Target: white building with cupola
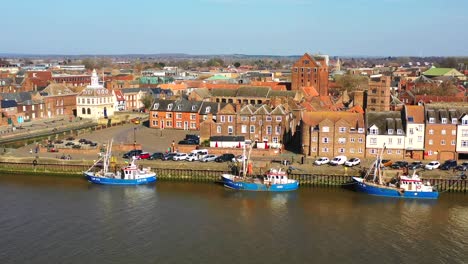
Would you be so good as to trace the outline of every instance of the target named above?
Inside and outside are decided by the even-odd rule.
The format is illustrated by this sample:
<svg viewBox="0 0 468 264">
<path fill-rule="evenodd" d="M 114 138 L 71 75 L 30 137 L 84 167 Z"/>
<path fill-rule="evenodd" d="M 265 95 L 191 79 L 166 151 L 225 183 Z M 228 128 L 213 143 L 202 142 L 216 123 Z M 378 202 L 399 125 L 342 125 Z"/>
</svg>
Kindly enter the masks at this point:
<svg viewBox="0 0 468 264">
<path fill-rule="evenodd" d="M 107 89 L 99 83 L 99 77 L 94 69 L 91 78 L 91 85 L 88 85 L 77 97 L 77 116 L 83 118 L 98 120 L 98 119 L 112 117 L 114 114 L 114 99 L 112 92 Z"/>
</svg>

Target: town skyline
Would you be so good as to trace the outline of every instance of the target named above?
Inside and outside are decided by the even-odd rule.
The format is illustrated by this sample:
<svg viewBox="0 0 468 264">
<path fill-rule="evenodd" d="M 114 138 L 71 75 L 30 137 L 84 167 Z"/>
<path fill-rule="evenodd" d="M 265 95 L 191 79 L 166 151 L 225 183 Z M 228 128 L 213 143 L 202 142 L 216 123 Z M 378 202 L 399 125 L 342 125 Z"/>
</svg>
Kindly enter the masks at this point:
<svg viewBox="0 0 468 264">
<path fill-rule="evenodd" d="M 48 55 L 59 54 L 74 55 L 164 54 L 177 52 L 196 55 L 217 54 L 245 54 L 289 56 L 305 52 L 327 54 L 335 56 L 415 56 L 419 57 L 438 56 L 463 56 L 468 54 L 468 47 L 463 45 L 467 37 L 459 33 L 458 25 L 467 25 L 468 19 L 462 12 L 468 8 L 468 3 L 457 0 L 452 0 L 442 3 L 435 1 L 416 1 L 387 0 L 379 2 L 364 0 L 326 2 L 322 1 L 252 1 L 206 0 L 193 2 L 183 0 L 159 3 L 143 0 L 138 0 L 129 5 L 122 1 L 104 1 L 96 2 L 85 0 L 79 4 L 44 0 L 39 3 L 30 1 L 4 3 L 4 19 L 14 25 L 3 29 L 3 34 L 9 38 L 0 44 L 1 53 Z"/>
</svg>

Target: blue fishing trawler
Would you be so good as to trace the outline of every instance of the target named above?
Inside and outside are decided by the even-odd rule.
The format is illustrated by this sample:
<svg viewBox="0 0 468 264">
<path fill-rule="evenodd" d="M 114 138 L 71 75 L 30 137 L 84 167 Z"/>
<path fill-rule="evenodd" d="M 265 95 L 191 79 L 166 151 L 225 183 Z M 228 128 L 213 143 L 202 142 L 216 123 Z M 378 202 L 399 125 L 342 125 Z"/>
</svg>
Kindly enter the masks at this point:
<svg viewBox="0 0 468 264">
<path fill-rule="evenodd" d="M 429 181 L 424 182 L 414 171 L 413 175 L 408 175 L 406 174 L 392 178 L 390 181 L 385 182 L 382 177 L 382 155 L 385 149 L 385 144 L 383 150 L 378 154 L 376 159 L 364 177 L 352 177 L 355 184 L 355 191 L 362 192 L 371 195 L 400 198 L 423 199 L 437 199 L 439 195 L 438 191 L 433 187 Z"/>
<path fill-rule="evenodd" d="M 250 145 L 250 150 L 247 159 L 241 163 L 243 164 L 242 176 L 238 175 L 230 174 L 222 174 L 221 178 L 224 186 L 231 189 L 247 191 L 254 191 L 277 192 L 293 191 L 298 189 L 299 183 L 297 180 L 289 179 L 286 171 L 282 171 L 281 169 L 271 169 L 264 175 L 260 177 L 247 177 L 247 164 L 249 164 L 250 172 L 251 173 L 250 155 L 252 148 Z M 245 144 L 244 146 L 244 158 L 245 156 Z"/>
<path fill-rule="evenodd" d="M 112 145 L 112 139 L 107 146 L 106 153 L 102 155 L 100 159 L 89 168 L 84 174 L 88 181 L 96 184 L 113 185 L 139 185 L 152 183 L 157 180 L 156 173 L 151 171 L 151 168 L 138 167 L 136 163 L 136 157 L 132 157 L 132 159 L 130 163 L 119 170 L 114 172 L 110 171 L 109 170 L 110 161 Z M 94 171 L 98 164 L 102 164 L 102 170 Z"/>
</svg>

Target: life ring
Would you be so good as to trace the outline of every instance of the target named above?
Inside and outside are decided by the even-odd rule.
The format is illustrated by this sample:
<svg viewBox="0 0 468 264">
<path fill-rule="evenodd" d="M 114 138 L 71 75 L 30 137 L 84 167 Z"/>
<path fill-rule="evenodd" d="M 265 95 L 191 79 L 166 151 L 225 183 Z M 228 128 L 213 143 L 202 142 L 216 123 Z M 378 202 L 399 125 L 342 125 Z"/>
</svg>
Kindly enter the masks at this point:
<svg viewBox="0 0 468 264">
<path fill-rule="evenodd" d="M 32 163 L 34 167 L 35 166 L 38 164 L 38 163 L 36 159 L 34 159 Z"/>
<path fill-rule="evenodd" d="M 422 186 L 418 185 L 417 184 L 416 189 L 420 190 L 422 188 L 420 187 Z"/>
</svg>

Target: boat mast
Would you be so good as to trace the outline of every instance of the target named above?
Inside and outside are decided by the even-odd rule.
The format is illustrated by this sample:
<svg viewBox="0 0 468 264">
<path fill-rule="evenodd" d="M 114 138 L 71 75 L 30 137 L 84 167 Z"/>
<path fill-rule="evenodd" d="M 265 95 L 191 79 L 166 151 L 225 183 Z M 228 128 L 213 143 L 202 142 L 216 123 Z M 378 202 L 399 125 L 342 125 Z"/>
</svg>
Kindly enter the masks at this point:
<svg viewBox="0 0 468 264">
<path fill-rule="evenodd" d="M 247 164 L 246 155 L 246 145 L 244 141 L 243 150 L 242 164 L 242 168 L 243 178 L 247 177 L 246 176 L 246 162 Z"/>
</svg>

